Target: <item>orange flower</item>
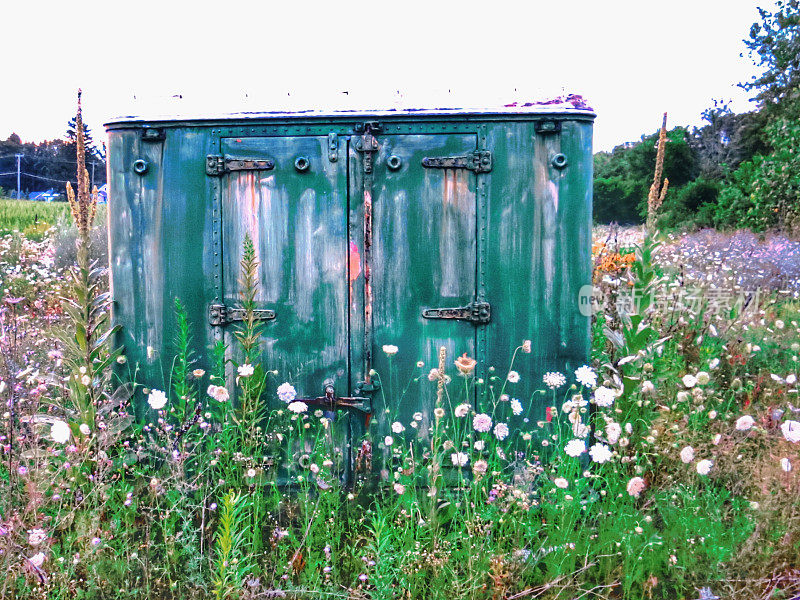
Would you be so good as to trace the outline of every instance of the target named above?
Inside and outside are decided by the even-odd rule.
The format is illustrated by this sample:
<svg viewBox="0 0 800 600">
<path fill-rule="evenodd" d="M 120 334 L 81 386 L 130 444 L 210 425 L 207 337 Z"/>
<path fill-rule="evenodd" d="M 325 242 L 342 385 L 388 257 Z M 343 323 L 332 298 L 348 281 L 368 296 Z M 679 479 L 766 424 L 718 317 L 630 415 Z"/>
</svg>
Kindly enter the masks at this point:
<svg viewBox="0 0 800 600">
<path fill-rule="evenodd" d="M 465 352 L 462 356 L 457 359 L 454 363 L 460 373 L 466 376 L 472 373 L 477 363 L 475 359 L 469 358 Z"/>
</svg>

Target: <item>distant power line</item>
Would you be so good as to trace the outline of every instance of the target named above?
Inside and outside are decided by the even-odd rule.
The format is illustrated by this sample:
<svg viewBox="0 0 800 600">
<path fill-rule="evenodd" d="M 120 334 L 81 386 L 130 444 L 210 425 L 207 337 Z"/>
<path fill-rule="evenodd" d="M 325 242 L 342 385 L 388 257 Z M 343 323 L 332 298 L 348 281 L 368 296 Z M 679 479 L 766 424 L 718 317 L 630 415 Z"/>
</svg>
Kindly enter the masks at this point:
<svg viewBox="0 0 800 600">
<path fill-rule="evenodd" d="M 20 175 L 23 176 L 41 180 L 52 181 L 62 183 L 75 183 L 75 181 L 55 179 L 56 178 L 51 178 L 35 175 L 28 173 L 24 172 L 20 172 Z M 0 173 L 0 176 L 7 176 L 11 175 L 16 176 L 17 174 L 15 170 L 14 172 L 4 173 Z"/>
<path fill-rule="evenodd" d="M 77 160 L 69 160 L 57 159 L 44 156 L 33 156 L 23 155 L 22 158 L 24 160 L 29 160 L 47 162 L 63 163 L 64 164 L 77 165 Z M 0 160 L 7 159 L 14 159 L 15 155 L 10 155 L 0 156 Z M 105 160 L 98 156 L 94 156 L 92 160 L 95 161 L 101 161 Z"/>
</svg>

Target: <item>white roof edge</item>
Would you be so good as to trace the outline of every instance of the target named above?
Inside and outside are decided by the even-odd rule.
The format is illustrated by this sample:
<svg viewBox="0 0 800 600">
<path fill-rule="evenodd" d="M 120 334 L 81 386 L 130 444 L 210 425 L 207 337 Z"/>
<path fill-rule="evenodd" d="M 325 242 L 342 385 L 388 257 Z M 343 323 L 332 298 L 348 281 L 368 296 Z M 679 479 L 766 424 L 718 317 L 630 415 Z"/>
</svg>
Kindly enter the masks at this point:
<svg viewBox="0 0 800 600">
<path fill-rule="evenodd" d="M 361 117 L 447 116 L 452 115 L 476 115 L 480 116 L 501 115 L 539 115 L 566 114 L 592 118 L 596 116 L 592 108 L 585 105 L 576 106 L 571 103 L 562 102 L 545 104 L 528 103 L 491 108 L 447 108 L 425 109 L 381 109 L 375 110 L 365 109 L 343 110 L 272 111 L 220 113 L 206 112 L 174 114 L 136 115 L 119 116 L 108 120 L 105 125 L 132 123 L 183 121 L 208 121 L 258 119 L 307 118 L 332 117 L 336 118 Z"/>
</svg>

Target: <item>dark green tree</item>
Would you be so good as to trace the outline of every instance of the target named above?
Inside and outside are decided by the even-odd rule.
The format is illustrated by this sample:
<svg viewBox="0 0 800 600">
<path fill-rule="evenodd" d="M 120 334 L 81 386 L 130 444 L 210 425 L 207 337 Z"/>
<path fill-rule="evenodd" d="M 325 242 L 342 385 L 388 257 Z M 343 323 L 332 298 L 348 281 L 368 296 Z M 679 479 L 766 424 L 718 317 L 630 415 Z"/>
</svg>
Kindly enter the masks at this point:
<svg viewBox="0 0 800 600">
<path fill-rule="evenodd" d="M 610 153 L 598 153 L 595 158 L 594 203 L 594 220 L 600 223 L 617 222 L 623 224 L 642 223 L 647 213 L 647 199 L 656 160 L 658 131 L 642 138 L 640 142 L 618 146 Z M 676 127 L 667 133 L 667 142 L 664 166 L 664 175 L 670 182 L 670 187 L 673 191 L 666 197 L 671 198 L 674 192 L 696 178 L 700 172 L 697 154 L 689 143 L 690 134 L 684 127 Z"/>
<path fill-rule="evenodd" d="M 748 38 L 744 40 L 749 56 L 764 70 L 760 76 L 754 76 L 751 81 L 740 84 L 746 91 L 756 91 L 755 99 L 763 110 L 771 116 L 791 115 L 797 118 L 800 107 L 800 0 L 777 0 L 775 12 L 759 8 L 760 22 L 754 23 L 751 27 Z"/>
</svg>

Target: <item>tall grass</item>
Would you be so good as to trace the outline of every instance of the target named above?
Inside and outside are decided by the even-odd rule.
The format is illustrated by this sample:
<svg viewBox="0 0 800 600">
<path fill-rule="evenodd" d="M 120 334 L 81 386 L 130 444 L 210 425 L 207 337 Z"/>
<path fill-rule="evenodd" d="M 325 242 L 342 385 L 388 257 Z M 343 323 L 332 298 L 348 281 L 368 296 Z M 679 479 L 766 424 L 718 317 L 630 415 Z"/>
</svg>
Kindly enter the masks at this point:
<svg viewBox="0 0 800 600">
<path fill-rule="evenodd" d="M 53 226 L 59 223 L 65 223 L 69 218 L 69 204 L 61 202 L 48 203 L 26 200 L 19 200 L 7 198 L 0 198 L 0 233 L 15 231 L 25 232 L 30 228 L 45 225 Z"/>
</svg>

